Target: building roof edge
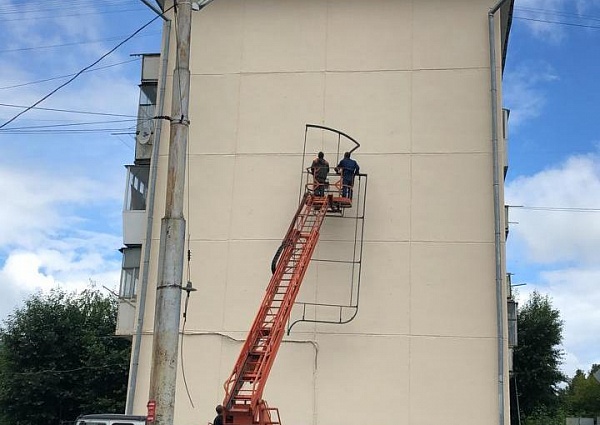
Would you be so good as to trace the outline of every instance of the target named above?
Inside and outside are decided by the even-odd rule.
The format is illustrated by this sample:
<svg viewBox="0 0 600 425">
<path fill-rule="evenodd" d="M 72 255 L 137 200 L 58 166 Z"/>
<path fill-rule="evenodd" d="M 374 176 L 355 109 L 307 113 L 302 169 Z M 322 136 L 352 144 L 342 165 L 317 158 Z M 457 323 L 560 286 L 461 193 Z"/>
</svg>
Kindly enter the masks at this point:
<svg viewBox="0 0 600 425">
<path fill-rule="evenodd" d="M 509 39 L 510 31 L 512 24 L 513 13 L 515 0 L 509 0 L 503 4 L 500 10 L 501 18 L 501 29 L 502 57 L 502 71 L 504 71 L 508 47 L 508 43 Z"/>
</svg>

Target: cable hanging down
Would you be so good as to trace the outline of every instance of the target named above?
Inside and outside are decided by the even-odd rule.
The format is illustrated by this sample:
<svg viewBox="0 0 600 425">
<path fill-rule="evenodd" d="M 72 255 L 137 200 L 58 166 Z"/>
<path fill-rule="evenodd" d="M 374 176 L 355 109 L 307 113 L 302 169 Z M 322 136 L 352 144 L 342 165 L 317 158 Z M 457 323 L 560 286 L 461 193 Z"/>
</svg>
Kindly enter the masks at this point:
<svg viewBox="0 0 600 425">
<path fill-rule="evenodd" d="M 181 335 L 180 348 L 180 354 L 182 374 L 184 386 L 191 406 L 195 408 L 191 395 L 188 384 L 185 370 L 184 351 L 184 346 L 185 330 L 187 319 L 188 304 L 191 292 L 198 290 L 194 288 L 190 279 L 190 272 L 191 250 L 188 249 L 187 262 L 187 283 L 185 287 L 182 287 L 182 290 L 186 291 L 186 297 L 184 306 L 183 317 L 183 323 Z M 188 240 L 188 246 L 189 244 L 189 238 Z"/>
</svg>

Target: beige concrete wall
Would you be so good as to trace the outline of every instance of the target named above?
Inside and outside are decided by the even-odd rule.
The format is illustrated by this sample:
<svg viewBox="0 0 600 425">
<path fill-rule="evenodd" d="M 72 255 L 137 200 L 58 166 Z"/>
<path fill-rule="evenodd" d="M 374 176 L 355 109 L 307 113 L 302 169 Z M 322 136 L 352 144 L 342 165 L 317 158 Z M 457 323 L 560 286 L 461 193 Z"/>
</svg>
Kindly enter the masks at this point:
<svg viewBox="0 0 600 425">
<path fill-rule="evenodd" d="M 179 374 L 176 415 L 177 425 L 203 424 L 214 418 L 214 406 L 223 399 L 223 382 L 229 374 L 269 281 L 271 259 L 297 206 L 305 123 L 321 124 L 342 130 L 363 144 L 354 156 L 369 177 L 360 305 L 357 317 L 346 326 L 300 323 L 284 341 L 264 396 L 270 405 L 279 407 L 285 425 L 356 425 L 378 421 L 397 425 L 468 424 L 493 424 L 498 422 L 496 314 L 492 169 L 487 12 L 494 2 L 468 0 L 217 0 L 194 17 L 192 32 L 190 130 L 186 214 L 192 254 L 191 279 L 197 289 L 190 301 L 182 356 L 193 408 Z M 334 302 L 348 289 L 347 271 L 313 263 L 298 299 L 303 301 Z M 346 251 L 351 234 L 343 224 L 326 220 L 316 256 Z M 135 410 L 144 413 L 148 388 L 150 336 L 145 336 Z M 168 127 L 162 141 L 154 236 L 158 238 L 163 208 Z M 326 137 L 314 149 L 324 149 L 333 164 L 335 148 Z M 145 332 L 151 333 L 154 299 L 150 290 Z M 156 280 L 157 238 L 152 252 L 151 287 Z"/>
</svg>

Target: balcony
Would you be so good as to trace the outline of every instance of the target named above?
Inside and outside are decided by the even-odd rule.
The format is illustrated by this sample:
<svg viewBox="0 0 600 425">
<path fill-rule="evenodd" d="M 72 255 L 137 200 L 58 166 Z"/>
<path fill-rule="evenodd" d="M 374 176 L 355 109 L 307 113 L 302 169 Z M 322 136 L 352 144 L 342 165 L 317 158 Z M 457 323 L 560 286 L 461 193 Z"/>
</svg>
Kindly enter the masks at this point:
<svg viewBox="0 0 600 425">
<path fill-rule="evenodd" d="M 148 185 L 149 171 L 149 166 L 145 166 L 127 165 L 127 182 L 124 205 L 123 216 L 123 242 L 126 246 L 137 245 L 141 245 L 145 236 L 146 222 L 146 201 Z"/>
<path fill-rule="evenodd" d="M 136 305 L 137 292 L 139 280 L 139 274 L 141 259 L 141 247 L 137 246 L 135 247 L 127 247 L 120 249 L 123 254 L 121 277 L 119 292 L 119 300 L 116 333 L 118 335 L 132 335 L 134 332 Z"/>
</svg>

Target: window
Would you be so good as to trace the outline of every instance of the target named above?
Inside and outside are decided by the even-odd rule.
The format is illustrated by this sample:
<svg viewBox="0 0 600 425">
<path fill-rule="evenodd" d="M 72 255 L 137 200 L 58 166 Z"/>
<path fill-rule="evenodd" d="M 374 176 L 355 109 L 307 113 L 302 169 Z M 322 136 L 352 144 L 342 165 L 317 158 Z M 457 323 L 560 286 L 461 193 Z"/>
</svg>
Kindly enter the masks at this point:
<svg viewBox="0 0 600 425">
<path fill-rule="evenodd" d="M 160 62 L 161 58 L 159 54 L 151 53 L 153 54 L 142 54 L 142 82 L 148 82 L 157 81 L 159 76 Z"/>
<path fill-rule="evenodd" d="M 135 298 L 137 285 L 139 278 L 139 272 L 141 257 L 141 247 L 122 248 L 123 258 L 121 278 L 119 294 L 121 298 Z"/>
<path fill-rule="evenodd" d="M 140 96 L 138 110 L 138 121 L 136 131 L 138 143 L 144 144 L 152 144 L 152 136 L 154 133 L 154 120 L 157 92 L 157 83 L 142 83 L 140 86 Z"/>
<path fill-rule="evenodd" d="M 124 209 L 128 211 L 145 210 L 149 176 L 149 166 L 137 166 L 132 165 L 127 166 L 128 172 L 126 193 Z"/>
<path fill-rule="evenodd" d="M 154 82 L 150 83 L 142 83 L 140 86 L 140 94 L 139 105 L 155 105 L 157 97 L 157 84 Z"/>
</svg>

